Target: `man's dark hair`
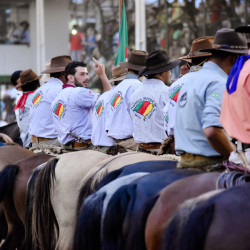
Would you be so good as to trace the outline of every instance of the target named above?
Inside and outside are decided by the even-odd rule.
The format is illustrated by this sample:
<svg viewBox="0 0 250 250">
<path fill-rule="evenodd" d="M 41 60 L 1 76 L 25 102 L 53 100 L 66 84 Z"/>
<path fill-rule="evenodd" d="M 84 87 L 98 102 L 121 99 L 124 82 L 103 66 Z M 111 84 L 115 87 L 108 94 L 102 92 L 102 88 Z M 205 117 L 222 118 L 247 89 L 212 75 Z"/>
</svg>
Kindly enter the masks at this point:
<svg viewBox="0 0 250 250">
<path fill-rule="evenodd" d="M 53 73 L 50 73 L 50 77 L 57 78 L 59 79 L 63 74 L 64 76 L 64 72 L 57 72 Z"/>
<path fill-rule="evenodd" d="M 221 60 L 225 60 L 228 56 L 232 55 L 236 56 L 240 56 L 238 54 L 234 53 L 232 53 L 224 51 L 212 51 L 212 55 L 211 57 L 212 59 L 216 59 L 216 58 Z"/>
<path fill-rule="evenodd" d="M 87 65 L 85 63 L 76 61 L 71 61 L 73 62 L 68 63 L 65 68 L 65 73 L 64 73 L 67 80 L 67 76 L 71 74 L 72 75 L 74 75 L 76 72 L 76 68 L 79 67 L 87 67 Z"/>
<path fill-rule="evenodd" d="M 39 79 L 31 82 L 29 82 L 26 84 L 21 86 L 22 91 L 26 92 L 27 91 L 33 91 L 37 89 L 39 86 L 40 88 L 40 83 Z"/>
<path fill-rule="evenodd" d="M 20 77 L 20 73 L 23 71 L 19 70 L 17 71 L 16 71 L 11 75 L 10 80 L 14 87 L 15 86 L 17 85 L 17 81 Z"/>
</svg>

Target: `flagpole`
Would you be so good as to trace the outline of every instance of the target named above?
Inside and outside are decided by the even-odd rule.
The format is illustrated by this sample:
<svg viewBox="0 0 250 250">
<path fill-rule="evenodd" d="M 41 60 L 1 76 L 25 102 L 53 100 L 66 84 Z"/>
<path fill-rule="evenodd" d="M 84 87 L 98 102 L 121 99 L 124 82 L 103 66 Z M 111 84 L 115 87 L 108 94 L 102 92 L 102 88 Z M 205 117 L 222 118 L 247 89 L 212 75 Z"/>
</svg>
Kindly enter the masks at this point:
<svg viewBox="0 0 250 250">
<path fill-rule="evenodd" d="M 119 7 L 119 31 L 120 29 L 122 15 L 123 1 L 124 0 L 120 0 Z"/>
<path fill-rule="evenodd" d="M 136 47 L 134 48 L 141 50 L 146 50 L 146 28 L 145 9 L 145 4 L 144 0 L 135 0 L 135 45 Z"/>
</svg>

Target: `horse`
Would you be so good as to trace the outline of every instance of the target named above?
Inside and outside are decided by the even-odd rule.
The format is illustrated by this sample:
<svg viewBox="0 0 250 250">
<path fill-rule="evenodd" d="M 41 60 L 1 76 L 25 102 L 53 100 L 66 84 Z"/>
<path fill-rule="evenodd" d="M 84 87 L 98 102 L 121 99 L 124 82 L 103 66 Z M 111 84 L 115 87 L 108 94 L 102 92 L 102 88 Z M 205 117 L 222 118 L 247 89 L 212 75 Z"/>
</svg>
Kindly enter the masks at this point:
<svg viewBox="0 0 250 250">
<path fill-rule="evenodd" d="M 77 223 L 74 235 L 74 244 L 73 249 L 77 250 L 78 249 L 86 249 L 96 250 L 101 249 L 101 240 L 102 222 L 106 211 L 107 205 L 110 199 L 116 190 L 122 186 L 126 185 L 139 178 L 148 174 L 149 173 L 143 172 L 139 172 L 132 174 L 121 177 L 109 183 L 93 194 L 86 198 L 85 202 L 82 206 L 80 214 Z M 92 239 L 95 238 L 95 240 Z"/>
<path fill-rule="evenodd" d="M 77 203 L 81 204 L 86 197 L 94 192 L 100 180 L 110 172 L 126 165 L 141 161 L 154 160 L 166 160 L 170 158 L 150 155 L 145 153 L 130 152 L 121 154 L 113 157 L 97 151 L 88 150 L 64 154 L 59 156 L 44 167 L 37 176 L 34 182 L 34 188 L 28 188 L 28 194 L 27 199 L 32 196 L 32 208 L 28 208 L 27 211 L 33 210 L 32 221 L 26 225 L 33 234 L 27 234 L 28 249 L 55 249 L 72 249 L 74 231 L 77 215 Z M 77 201 L 77 196 L 81 197 L 81 202 Z M 41 203 L 44 205 L 41 209 Z M 46 220 L 43 218 L 46 214 Z"/>
<path fill-rule="evenodd" d="M 22 142 L 20 136 L 20 132 L 19 128 L 17 124 L 17 122 L 13 122 L 11 123 L 10 123 L 4 126 L 0 127 L 0 133 L 2 133 L 6 134 L 16 143 L 22 146 Z"/>
<path fill-rule="evenodd" d="M 2 204 L 8 226 L 8 233 L 2 246 L 1 245 L 1 249 L 15 250 L 17 248 L 19 249 L 23 243 L 25 234 L 24 226 L 25 222 L 25 214 L 26 210 L 25 203 L 26 189 L 28 180 L 34 168 L 43 163 L 47 161 L 52 157 L 44 154 L 39 154 L 30 156 L 11 165 L 7 165 L 0 173 L 0 201 Z"/>
<path fill-rule="evenodd" d="M 247 198 L 250 196 L 250 184 L 248 183 L 250 179 L 250 175 L 241 174 L 236 182 L 229 184 L 228 189 L 214 190 L 203 194 L 195 198 L 189 199 L 183 203 L 169 221 L 163 238 L 162 245 L 159 249 L 164 250 L 170 249 L 172 250 L 183 249 L 187 250 L 192 249 L 217 250 L 224 250 L 249 249 L 250 246 L 249 241 L 249 228 L 250 217 L 249 215 L 250 203 Z M 225 187 L 225 185 L 221 186 L 219 182 L 219 187 Z M 239 185 L 241 186 L 232 187 L 235 185 Z"/>
<path fill-rule="evenodd" d="M 145 236 L 146 246 L 148 250 L 155 250 L 160 249 L 163 234 L 166 229 L 168 221 L 176 210 L 178 206 L 186 200 L 192 198 L 199 196 L 199 195 L 216 189 L 217 180 L 221 173 L 203 173 L 203 174 L 191 176 L 177 181 L 166 187 L 159 193 L 159 197 L 149 214 L 147 220 L 145 230 Z"/>
<path fill-rule="evenodd" d="M 172 170 L 167 170 L 155 172 L 140 178 L 128 185 L 123 186 L 116 191 L 110 200 L 105 214 L 103 222 L 102 247 L 103 250 L 122 249 L 146 249 L 145 245 L 144 232 L 145 225 L 147 216 L 158 197 L 158 192 L 166 186 L 179 179 L 189 176 L 202 173 L 198 170 L 193 170 L 176 169 Z"/>
<path fill-rule="evenodd" d="M 76 227 L 75 234 L 74 238 L 75 238 L 74 242 L 79 242 L 72 249 L 99 249 L 100 245 L 98 239 L 97 233 L 100 231 L 102 214 L 105 214 L 106 205 L 114 192 L 121 186 L 127 184 L 135 179 L 133 178 L 138 178 L 137 175 L 143 175 L 163 170 L 170 170 L 176 168 L 177 162 L 173 161 L 147 161 L 145 162 L 140 162 L 125 166 L 119 169 L 115 170 L 111 172 L 106 176 L 102 179 L 97 187 L 97 191 L 93 194 L 87 197 L 86 201 L 83 203 Z M 93 232 L 95 235 L 96 241 L 90 242 L 87 235 L 91 235 Z M 77 240 L 81 238 L 81 242 L 86 243 L 90 247 L 82 246 L 79 240 Z"/>
<path fill-rule="evenodd" d="M 0 171 L 7 165 L 12 164 L 20 160 L 33 155 L 35 154 L 29 150 L 22 147 L 18 145 L 8 145 L 6 146 L 0 147 Z"/>
</svg>

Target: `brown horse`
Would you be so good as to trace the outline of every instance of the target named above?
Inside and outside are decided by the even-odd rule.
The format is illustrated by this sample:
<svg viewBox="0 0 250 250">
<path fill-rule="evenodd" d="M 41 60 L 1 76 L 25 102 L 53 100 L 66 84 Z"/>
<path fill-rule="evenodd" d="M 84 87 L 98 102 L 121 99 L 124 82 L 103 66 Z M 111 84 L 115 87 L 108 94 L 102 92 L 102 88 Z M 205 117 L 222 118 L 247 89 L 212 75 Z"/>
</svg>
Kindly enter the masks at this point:
<svg viewBox="0 0 250 250">
<path fill-rule="evenodd" d="M 8 226 L 8 232 L 7 237 L 2 245 L 1 249 L 15 250 L 16 248 L 20 248 L 24 239 L 25 233 L 24 227 L 26 207 L 25 206 L 25 200 L 27 185 L 29 179 L 34 169 L 41 164 L 49 160 L 51 156 L 43 154 L 36 154 L 24 159 L 17 162 L 13 165 L 9 165 L 4 168 L 0 173 L 0 201 L 2 203 Z"/>
<path fill-rule="evenodd" d="M 160 193 L 160 195 L 149 215 L 147 221 L 145 232 L 146 245 L 148 250 L 154 250 L 161 249 L 161 242 L 167 229 L 168 231 L 169 222 L 174 214 L 177 210 L 180 205 L 187 200 L 194 198 L 211 191 L 216 191 L 219 189 L 230 188 L 235 186 L 244 184 L 250 180 L 250 175 L 246 175 L 241 173 L 234 172 L 230 173 L 206 173 L 189 177 L 182 180 L 177 181 L 164 189 Z M 200 201 L 209 197 L 209 195 L 201 197 L 203 198 L 198 200 Z M 185 220 L 184 216 L 183 214 L 184 222 Z M 199 248 L 193 248 L 196 249 L 201 249 Z M 171 247 L 168 249 L 172 249 Z"/>
<path fill-rule="evenodd" d="M 18 145 L 6 145 L 8 146 L 4 146 L 0 147 L 0 171 L 7 165 L 12 164 L 20 160 L 33 155 L 35 154 L 29 150 L 22 147 Z"/>
<path fill-rule="evenodd" d="M 197 175 L 189 177 L 179 180 L 168 186 L 160 192 L 160 195 L 156 203 L 150 213 L 147 220 L 145 232 L 146 245 L 148 250 L 155 250 L 160 249 L 160 246 L 163 234 L 166 229 L 168 221 L 181 203 L 190 198 L 192 198 L 209 191 L 216 189 L 217 178 L 219 177 L 220 173 L 205 173 L 203 174 Z"/>
</svg>

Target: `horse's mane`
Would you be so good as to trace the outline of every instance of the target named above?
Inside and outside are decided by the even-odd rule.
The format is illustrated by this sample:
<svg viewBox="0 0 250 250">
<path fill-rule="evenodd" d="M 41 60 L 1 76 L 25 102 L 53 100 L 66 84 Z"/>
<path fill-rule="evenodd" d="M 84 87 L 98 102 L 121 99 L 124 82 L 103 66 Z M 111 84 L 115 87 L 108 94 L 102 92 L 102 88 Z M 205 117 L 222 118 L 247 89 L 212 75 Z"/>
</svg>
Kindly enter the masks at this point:
<svg viewBox="0 0 250 250">
<path fill-rule="evenodd" d="M 230 188 L 248 183 L 249 181 L 250 183 L 250 174 L 245 174 L 241 172 L 231 172 L 227 173 L 223 173 L 218 177 L 216 187 L 217 189 L 226 188 L 224 189 Z"/>
</svg>

